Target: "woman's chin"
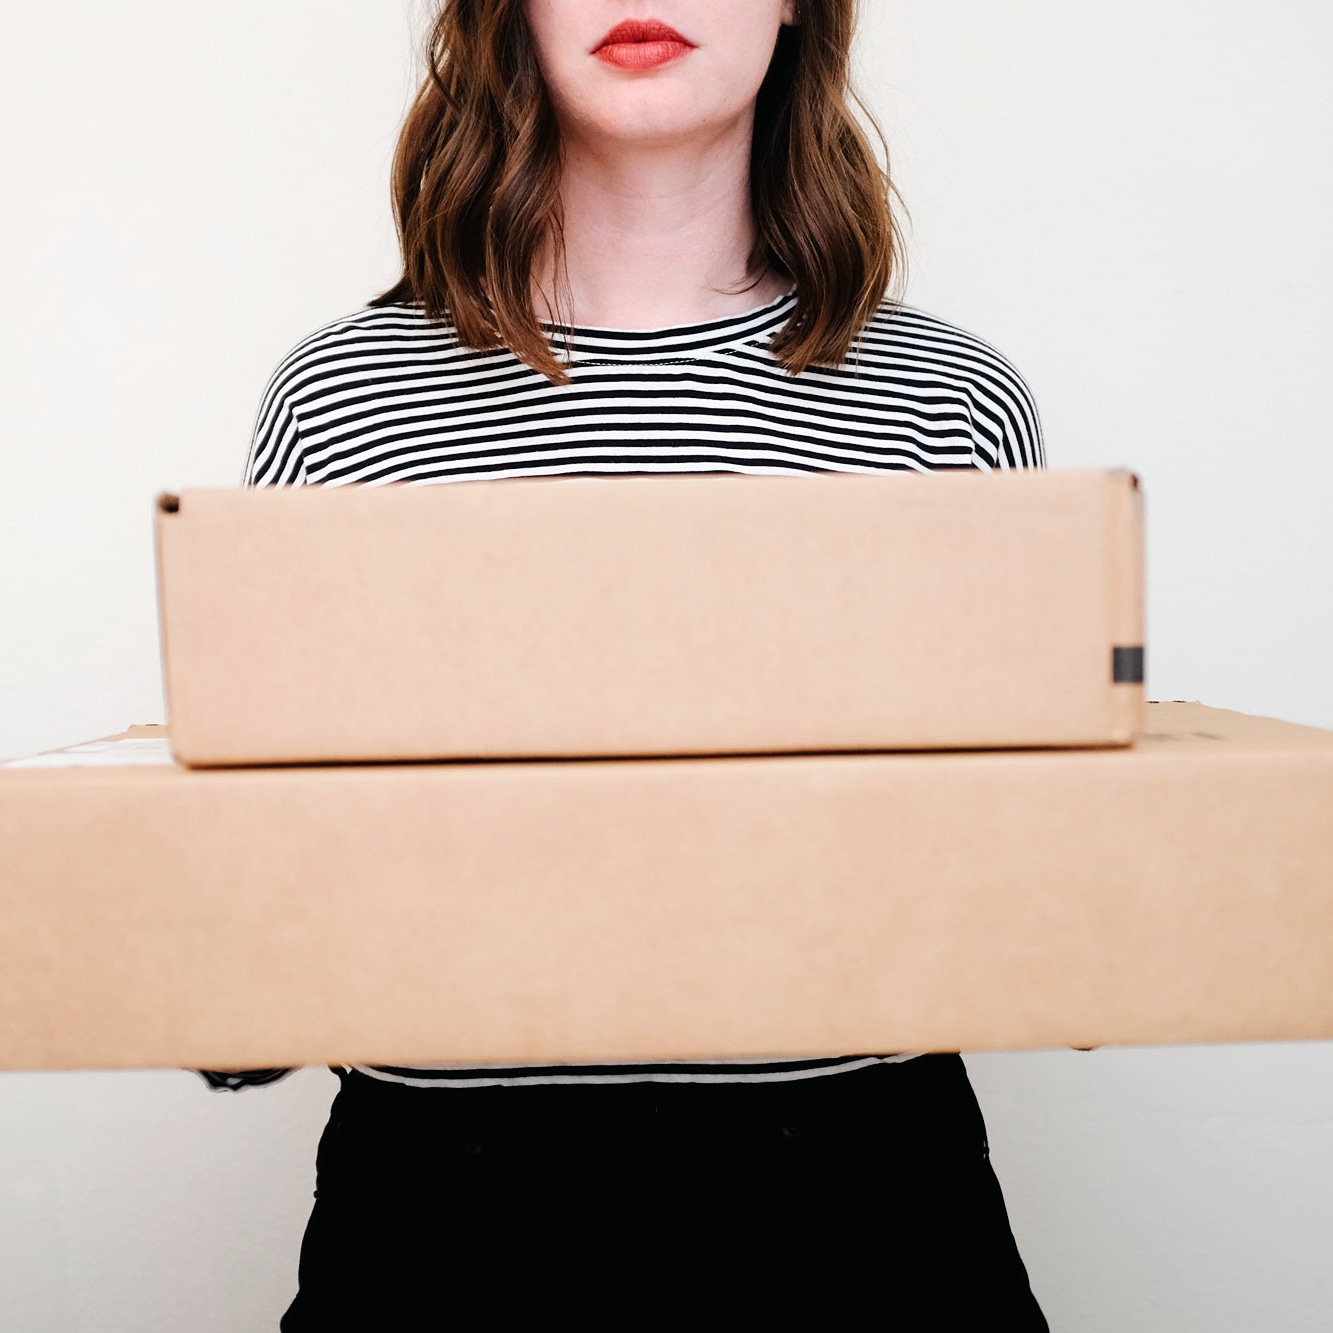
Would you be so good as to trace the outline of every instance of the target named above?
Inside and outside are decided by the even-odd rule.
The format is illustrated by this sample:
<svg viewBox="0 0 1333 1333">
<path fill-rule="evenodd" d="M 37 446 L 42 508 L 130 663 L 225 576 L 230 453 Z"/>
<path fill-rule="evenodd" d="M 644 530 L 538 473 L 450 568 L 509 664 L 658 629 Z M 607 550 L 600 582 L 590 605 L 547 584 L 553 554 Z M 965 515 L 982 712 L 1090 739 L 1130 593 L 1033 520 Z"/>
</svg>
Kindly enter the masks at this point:
<svg viewBox="0 0 1333 1333">
<path fill-rule="evenodd" d="M 602 146 L 621 145 L 628 149 L 660 149 L 692 143 L 717 141 L 732 130 L 748 136 L 751 122 L 742 108 L 701 108 L 695 99 L 681 96 L 678 90 L 663 89 L 654 90 L 624 89 L 629 95 L 615 95 L 605 98 L 589 114 L 562 117 L 562 131 L 567 141 L 579 139 Z"/>
</svg>

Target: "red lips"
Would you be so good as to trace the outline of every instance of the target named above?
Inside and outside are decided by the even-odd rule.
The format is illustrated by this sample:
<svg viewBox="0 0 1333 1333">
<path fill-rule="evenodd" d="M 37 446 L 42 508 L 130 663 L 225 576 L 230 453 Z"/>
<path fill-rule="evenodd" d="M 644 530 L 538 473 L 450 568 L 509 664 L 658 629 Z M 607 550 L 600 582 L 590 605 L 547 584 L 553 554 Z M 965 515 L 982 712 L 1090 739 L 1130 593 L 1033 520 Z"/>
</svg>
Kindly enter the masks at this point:
<svg viewBox="0 0 1333 1333">
<path fill-rule="evenodd" d="M 592 54 L 605 63 L 628 70 L 646 70 L 656 68 L 679 58 L 694 49 L 694 45 L 673 28 L 659 21 L 651 20 L 626 20 L 612 28 L 593 49 Z"/>
</svg>

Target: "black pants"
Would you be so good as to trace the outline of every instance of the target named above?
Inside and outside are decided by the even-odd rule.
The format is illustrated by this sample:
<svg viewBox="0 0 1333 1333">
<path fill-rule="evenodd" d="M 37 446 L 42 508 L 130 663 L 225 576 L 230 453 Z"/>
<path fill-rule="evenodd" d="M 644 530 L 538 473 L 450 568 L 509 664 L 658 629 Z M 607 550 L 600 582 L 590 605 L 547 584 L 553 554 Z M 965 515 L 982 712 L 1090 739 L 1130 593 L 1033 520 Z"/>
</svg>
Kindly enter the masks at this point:
<svg viewBox="0 0 1333 1333">
<path fill-rule="evenodd" d="M 786 1083 L 570 1085 L 505 1088 L 411 1088 L 346 1074 L 319 1148 L 316 1202 L 302 1248 L 299 1294 L 280 1325 L 283 1331 L 514 1326 L 527 1318 L 564 1319 L 595 1328 L 779 1324 L 833 1329 L 841 1323 L 900 1330 L 1044 1330 L 989 1161 L 983 1120 L 958 1056 L 928 1056 L 908 1062 Z"/>
</svg>

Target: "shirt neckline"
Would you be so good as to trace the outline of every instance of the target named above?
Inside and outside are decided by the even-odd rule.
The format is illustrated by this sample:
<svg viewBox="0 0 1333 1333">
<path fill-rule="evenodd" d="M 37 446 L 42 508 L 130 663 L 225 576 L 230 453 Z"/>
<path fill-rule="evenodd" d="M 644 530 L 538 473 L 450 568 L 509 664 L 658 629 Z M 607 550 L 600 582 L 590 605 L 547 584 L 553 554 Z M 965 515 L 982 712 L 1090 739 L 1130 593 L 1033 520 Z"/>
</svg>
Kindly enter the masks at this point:
<svg viewBox="0 0 1333 1333">
<path fill-rule="evenodd" d="M 548 321 L 539 321 L 559 354 L 567 349 L 573 359 L 685 355 L 716 350 L 742 343 L 765 339 L 788 322 L 796 303 L 795 288 L 769 302 L 749 311 L 699 323 L 642 330 L 631 330 L 592 326 L 567 326 Z"/>
</svg>

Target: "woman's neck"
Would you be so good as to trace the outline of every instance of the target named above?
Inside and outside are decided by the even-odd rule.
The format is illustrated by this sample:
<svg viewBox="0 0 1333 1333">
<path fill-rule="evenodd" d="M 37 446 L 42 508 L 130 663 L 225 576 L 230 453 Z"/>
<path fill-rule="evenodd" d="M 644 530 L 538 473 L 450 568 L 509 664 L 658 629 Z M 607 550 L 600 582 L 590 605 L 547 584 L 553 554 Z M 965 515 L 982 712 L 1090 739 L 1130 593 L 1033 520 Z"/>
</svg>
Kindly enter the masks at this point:
<svg viewBox="0 0 1333 1333">
<path fill-rule="evenodd" d="M 775 299 L 791 286 L 786 279 L 768 272 L 758 275 L 746 270 L 756 236 L 750 197 L 750 124 L 743 123 L 707 142 L 633 147 L 565 141 L 561 197 L 564 216 L 565 283 L 557 281 L 549 262 L 537 285 L 543 305 L 560 321 L 588 327 L 647 329 L 697 323 L 742 313 Z"/>
</svg>

